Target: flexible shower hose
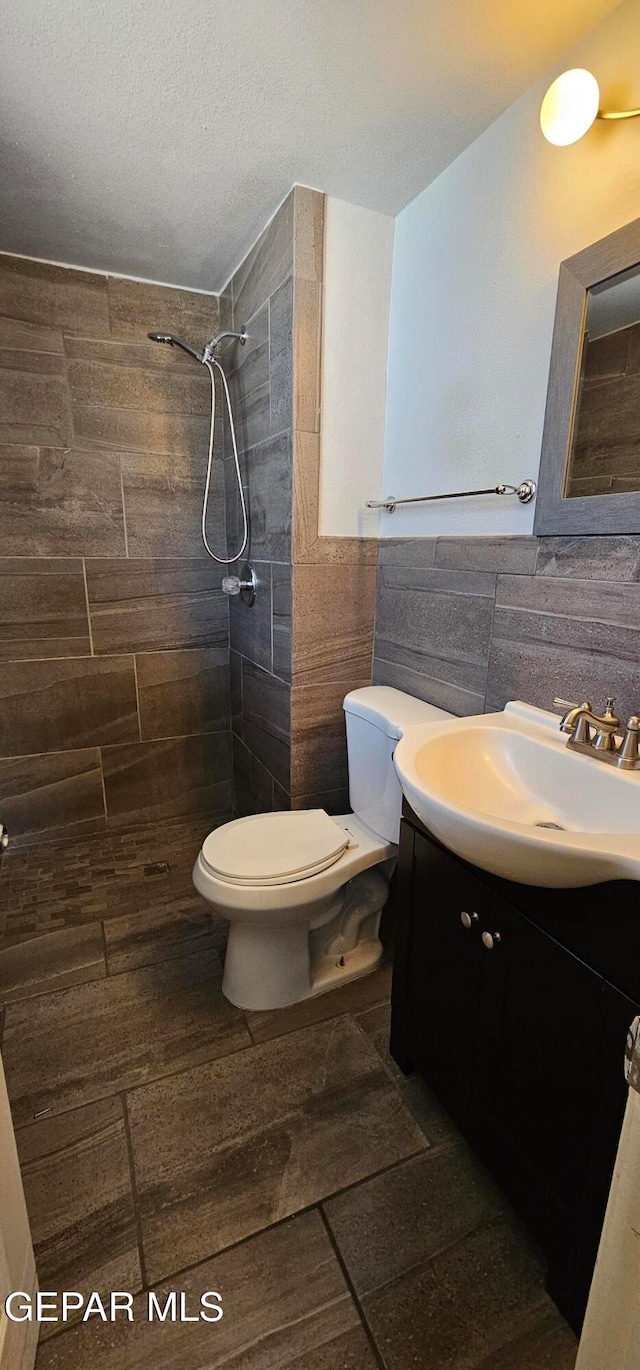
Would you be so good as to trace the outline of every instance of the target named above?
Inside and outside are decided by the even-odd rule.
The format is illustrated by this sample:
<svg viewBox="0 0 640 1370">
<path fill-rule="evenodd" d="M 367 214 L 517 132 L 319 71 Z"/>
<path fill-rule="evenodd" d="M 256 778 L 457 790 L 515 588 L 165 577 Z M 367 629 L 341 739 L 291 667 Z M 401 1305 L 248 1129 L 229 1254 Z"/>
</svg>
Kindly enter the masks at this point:
<svg viewBox="0 0 640 1370">
<path fill-rule="evenodd" d="M 239 559 L 245 551 L 248 541 L 248 522 L 245 498 L 242 483 L 233 415 L 227 379 L 221 364 L 216 360 L 202 359 L 209 370 L 211 383 L 211 416 L 207 470 L 203 502 L 201 527 L 203 543 L 208 554 L 217 563 L 227 565 Z M 214 366 L 220 373 L 228 412 L 238 490 L 243 518 L 243 536 L 240 548 L 232 557 L 219 557 L 212 549 L 208 541 L 206 527 L 214 452 L 214 438 L 216 403 Z"/>
</svg>

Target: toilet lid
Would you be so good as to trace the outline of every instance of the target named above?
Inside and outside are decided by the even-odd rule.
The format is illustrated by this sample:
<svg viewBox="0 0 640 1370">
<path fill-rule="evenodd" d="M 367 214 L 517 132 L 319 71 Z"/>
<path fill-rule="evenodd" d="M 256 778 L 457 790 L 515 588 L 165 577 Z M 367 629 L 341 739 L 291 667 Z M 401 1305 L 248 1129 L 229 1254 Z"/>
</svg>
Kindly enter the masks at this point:
<svg viewBox="0 0 640 1370">
<path fill-rule="evenodd" d="M 202 852 L 206 864 L 212 872 L 228 882 L 246 885 L 270 885 L 304 879 L 333 865 L 351 843 L 349 833 L 321 809 L 255 815 L 230 822 L 213 831 L 204 842 Z"/>
</svg>

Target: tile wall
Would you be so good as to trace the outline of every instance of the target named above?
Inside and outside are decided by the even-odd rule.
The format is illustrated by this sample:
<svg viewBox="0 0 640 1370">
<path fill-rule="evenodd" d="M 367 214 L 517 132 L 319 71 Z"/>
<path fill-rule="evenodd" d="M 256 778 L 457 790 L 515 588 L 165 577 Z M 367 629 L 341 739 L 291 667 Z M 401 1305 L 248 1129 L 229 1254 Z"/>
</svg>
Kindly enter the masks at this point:
<svg viewBox="0 0 640 1370">
<path fill-rule="evenodd" d="M 146 341 L 147 330 L 160 327 L 200 343 L 212 335 L 220 324 L 218 298 L 0 256 L 0 658 L 0 775 L 1 815 L 15 841 L 91 833 L 193 815 L 228 813 L 231 807 L 231 740 L 229 713 L 227 602 L 220 589 L 221 572 L 201 551 L 199 524 L 208 432 L 209 394 L 207 375 L 185 356 Z M 222 475 L 212 502 L 211 537 L 225 547 Z"/>
<path fill-rule="evenodd" d="M 397 687 L 461 716 L 502 709 L 508 700 L 519 699 L 549 709 L 555 695 L 579 701 L 588 697 L 597 708 L 611 693 L 616 699 L 621 718 L 640 710 L 640 536 L 567 537 L 391 539 L 380 542 L 373 682 Z"/>
<path fill-rule="evenodd" d="M 348 807 L 343 695 L 371 681 L 376 541 L 319 535 L 320 381 L 324 196 L 296 186 L 234 275 L 221 298 L 0 257 L 0 445 L 5 494 L 0 519 L 0 657 L 5 661 L 0 701 L 0 780 L 4 817 L 15 840 L 55 833 L 78 835 L 165 818 L 228 812 L 233 801 L 237 813 L 321 804 L 335 811 Z M 247 345 L 228 344 L 223 358 L 232 396 L 242 476 L 251 519 L 250 556 L 260 587 L 253 609 L 219 591 L 223 572 L 201 552 L 199 525 L 208 431 L 209 380 L 186 356 L 147 342 L 147 329 L 166 328 L 197 342 L 208 338 L 220 325 L 249 328 Z M 241 529 L 229 423 L 223 421 L 218 390 L 218 436 L 226 459 L 216 470 L 209 529 L 214 544 L 234 555 Z M 230 616 L 231 733 L 228 725 Z"/>
<path fill-rule="evenodd" d="M 296 203 L 294 345 L 294 529 L 293 544 L 292 755 L 291 790 L 293 808 L 321 806 L 334 813 L 349 811 L 346 739 L 342 700 L 348 691 L 371 683 L 375 598 L 377 541 L 372 539 L 340 538 L 320 534 L 321 375 L 320 368 L 323 273 L 324 197 L 312 190 L 298 189 Z"/>
<path fill-rule="evenodd" d="M 289 807 L 290 779 L 292 444 L 293 396 L 293 260 L 295 192 L 293 190 L 232 278 L 221 303 L 237 330 L 245 323 L 249 338 L 244 347 L 234 343 L 225 350 L 224 363 L 229 379 L 244 490 L 250 517 L 250 543 L 245 555 L 256 571 L 258 587 L 255 603 L 251 608 L 238 598 L 230 599 L 231 678 L 235 809 L 240 815 Z M 228 555 L 233 555 L 243 539 L 230 430 L 226 423 L 224 439 Z"/>
<path fill-rule="evenodd" d="M 323 267 L 324 195 L 297 185 L 230 282 L 230 307 L 235 329 L 247 323 L 250 342 L 225 354 L 240 423 L 243 477 L 251 514 L 251 559 L 259 579 L 259 594 L 252 610 L 236 600 L 231 605 L 231 639 L 235 793 L 238 812 L 321 805 L 334 813 L 348 809 L 346 749 L 342 700 L 347 690 L 371 683 L 377 542 L 369 539 L 332 538 L 319 535 L 320 447 L 320 357 Z M 228 431 L 224 431 L 229 549 L 238 545 L 239 526 Z"/>
</svg>

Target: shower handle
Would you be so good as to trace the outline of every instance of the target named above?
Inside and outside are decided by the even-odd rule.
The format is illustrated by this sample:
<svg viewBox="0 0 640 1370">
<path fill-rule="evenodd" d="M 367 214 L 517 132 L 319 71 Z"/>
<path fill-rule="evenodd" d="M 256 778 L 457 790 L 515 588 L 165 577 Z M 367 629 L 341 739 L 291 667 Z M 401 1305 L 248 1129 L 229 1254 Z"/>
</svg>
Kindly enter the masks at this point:
<svg viewBox="0 0 640 1370">
<path fill-rule="evenodd" d="M 240 575 L 231 575 L 223 577 L 221 587 L 224 594 L 231 597 L 240 596 L 245 604 L 251 607 L 255 601 L 257 586 L 257 580 L 254 568 L 247 562 L 242 568 Z"/>
</svg>

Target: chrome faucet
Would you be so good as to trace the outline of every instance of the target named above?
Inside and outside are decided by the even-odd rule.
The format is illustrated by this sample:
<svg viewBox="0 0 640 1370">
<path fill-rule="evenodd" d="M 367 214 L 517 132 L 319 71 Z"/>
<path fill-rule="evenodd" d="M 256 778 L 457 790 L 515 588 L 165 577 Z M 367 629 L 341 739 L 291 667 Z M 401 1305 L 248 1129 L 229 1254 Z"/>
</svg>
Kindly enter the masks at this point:
<svg viewBox="0 0 640 1370">
<path fill-rule="evenodd" d="M 628 719 L 623 737 L 619 741 L 617 736 L 621 719 L 614 713 L 615 699 L 607 698 L 604 715 L 594 713 L 590 701 L 585 701 L 579 705 L 557 697 L 553 702 L 554 707 L 565 710 L 559 726 L 561 731 L 568 733 L 567 747 L 627 770 L 640 769 L 640 717 L 632 714 Z"/>
</svg>

